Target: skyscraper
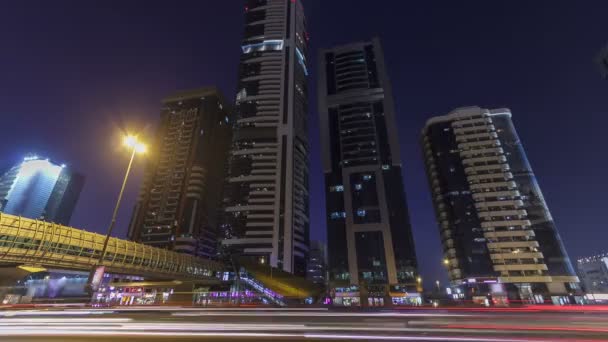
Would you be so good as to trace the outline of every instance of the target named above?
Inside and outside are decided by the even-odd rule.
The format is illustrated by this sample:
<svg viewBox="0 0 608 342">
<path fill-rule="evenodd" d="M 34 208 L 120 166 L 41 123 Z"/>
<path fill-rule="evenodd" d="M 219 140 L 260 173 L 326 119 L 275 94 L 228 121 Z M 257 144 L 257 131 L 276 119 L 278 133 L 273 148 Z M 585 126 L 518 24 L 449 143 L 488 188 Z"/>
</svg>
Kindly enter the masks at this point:
<svg viewBox="0 0 608 342">
<path fill-rule="evenodd" d="M 34 219 L 39 219 L 64 225 L 68 225 L 84 183 L 84 176 L 74 172 L 63 164 L 60 165 L 36 156 L 28 156 L 19 164 L 11 168 L 0 177 L 0 211 L 9 214 L 22 216 Z"/>
<path fill-rule="evenodd" d="M 316 284 L 324 286 L 326 285 L 326 274 L 327 256 L 327 252 L 326 245 L 321 241 L 311 241 L 310 246 L 309 257 L 307 265 L 307 279 L 311 281 Z"/>
<path fill-rule="evenodd" d="M 608 254 L 602 254 L 578 259 L 577 264 L 578 273 L 584 286 L 585 291 L 588 293 L 595 293 L 608 294 Z"/>
<path fill-rule="evenodd" d="M 402 304 L 411 300 L 402 296 L 405 292 L 416 295 L 417 264 L 406 202 L 391 86 L 387 77 L 382 48 L 377 38 L 371 41 L 339 46 L 320 51 L 319 66 L 320 73 L 318 89 L 322 147 L 322 158 L 325 180 L 330 286 L 337 289 L 359 284 L 360 291 L 346 291 L 350 293 L 368 293 L 368 299 L 358 298 L 341 299 L 344 305 L 356 305 L 359 300 L 365 305 L 383 305 L 391 292 L 394 304 Z"/>
<path fill-rule="evenodd" d="M 307 120 L 308 105 L 307 98 L 307 55 L 308 37 L 304 12 L 301 1 L 283 0 L 249 0 L 245 2 L 245 30 L 241 47 L 242 52 L 239 70 L 238 92 L 232 125 L 234 134 L 229 159 L 229 174 L 224 198 L 225 220 L 223 227 L 223 246 L 254 262 L 265 263 L 291 273 L 305 275 L 309 238 L 308 156 L 309 152 Z"/>
<path fill-rule="evenodd" d="M 145 177 L 133 213 L 129 229 L 129 238 L 142 243 L 204 257 L 215 257 L 217 240 L 218 214 L 225 171 L 227 154 L 231 135 L 227 109 L 222 95 L 217 89 L 211 87 L 180 92 L 163 100 L 160 125 L 151 152 L 149 164 L 145 168 Z"/>
<path fill-rule="evenodd" d="M 579 283 L 537 182 L 511 118 L 511 112 L 507 109 L 488 110 L 477 107 L 459 108 L 445 116 L 434 117 L 428 120 L 422 134 L 424 155 L 443 246 L 445 262 L 453 285 L 462 287 L 462 293 L 469 297 L 490 295 L 496 300 L 518 299 L 537 302 L 551 300 L 557 304 L 574 300 L 569 294 L 579 295 Z"/>
</svg>

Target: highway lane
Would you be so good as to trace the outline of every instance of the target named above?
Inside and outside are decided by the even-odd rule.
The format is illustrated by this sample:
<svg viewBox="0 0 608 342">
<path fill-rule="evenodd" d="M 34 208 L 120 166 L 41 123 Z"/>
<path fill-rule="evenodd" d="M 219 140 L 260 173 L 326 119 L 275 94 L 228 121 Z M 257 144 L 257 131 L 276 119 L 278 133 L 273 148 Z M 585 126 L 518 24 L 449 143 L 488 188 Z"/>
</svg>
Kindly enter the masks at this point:
<svg viewBox="0 0 608 342">
<path fill-rule="evenodd" d="M 571 311 L 530 312 L 525 310 L 500 311 L 448 310 L 399 310 L 366 312 L 289 309 L 202 309 L 159 307 L 155 308 L 14 310 L 0 311 L 0 331 L 1 341 L 130 341 L 255 340 L 318 340 L 345 341 L 352 340 L 513 342 L 528 341 L 608 341 L 608 313 Z"/>
</svg>

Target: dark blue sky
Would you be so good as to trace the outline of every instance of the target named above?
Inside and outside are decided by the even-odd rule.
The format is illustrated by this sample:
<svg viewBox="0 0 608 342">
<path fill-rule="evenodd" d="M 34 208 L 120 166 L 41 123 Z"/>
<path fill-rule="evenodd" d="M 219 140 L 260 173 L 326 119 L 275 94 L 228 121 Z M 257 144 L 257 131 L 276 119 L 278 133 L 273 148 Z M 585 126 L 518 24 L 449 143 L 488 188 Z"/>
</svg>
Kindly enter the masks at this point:
<svg viewBox="0 0 608 342">
<path fill-rule="evenodd" d="M 571 258 L 608 250 L 608 180 L 608 165 L 605 139 L 608 126 L 608 81 L 601 80 L 593 58 L 608 39 L 608 1 L 369 1 L 309 0 L 305 2 L 311 39 L 311 210 L 313 239 L 325 239 L 323 180 L 320 165 L 315 68 L 317 48 L 379 36 L 383 43 L 397 108 L 405 180 L 421 272 L 426 280 L 443 277 L 439 239 L 418 144 L 420 130 L 429 116 L 445 114 L 458 106 L 511 107 L 517 128 Z M 175 90 L 217 84 L 230 100 L 234 98 L 242 25 L 242 4 L 241 0 L 203 1 L 22 1 L 3 2 L 0 17 L 0 116 L 1 120 L 0 167 L 17 162 L 25 153 L 34 152 L 68 164 L 87 175 L 87 182 L 72 220 L 74 226 L 98 232 L 105 232 L 128 158 L 119 141 L 120 130 L 142 130 L 151 135 L 158 120 L 161 98 Z M 120 214 L 116 235 L 124 236 L 141 177 L 141 163 L 137 163 Z"/>
</svg>

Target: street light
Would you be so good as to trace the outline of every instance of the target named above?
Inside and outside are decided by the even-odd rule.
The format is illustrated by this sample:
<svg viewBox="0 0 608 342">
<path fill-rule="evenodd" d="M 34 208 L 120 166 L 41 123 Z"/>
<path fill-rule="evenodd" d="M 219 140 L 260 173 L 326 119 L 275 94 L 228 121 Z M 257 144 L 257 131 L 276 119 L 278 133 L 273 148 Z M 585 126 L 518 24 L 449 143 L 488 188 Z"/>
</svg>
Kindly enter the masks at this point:
<svg viewBox="0 0 608 342">
<path fill-rule="evenodd" d="M 147 150 L 147 146 L 138 140 L 136 136 L 128 135 L 123 140 L 123 144 L 128 148 L 132 149 L 131 157 L 126 171 L 118 198 L 116 202 L 112 217 L 112 219 L 106 235 L 104 243 L 100 257 L 97 263 L 97 267 L 102 264 L 105 256 L 108 243 L 112 232 L 115 225 L 116 221 L 117 214 L 127 181 L 132 165 L 134 158 L 137 153 L 144 154 Z"/>
<path fill-rule="evenodd" d="M 109 240 L 112 232 L 116 223 L 116 219 L 118 211 L 127 181 L 132 165 L 134 158 L 136 154 L 144 154 L 147 150 L 147 146 L 138 140 L 136 136 L 129 135 L 123 138 L 123 145 L 131 149 L 132 151 L 130 159 L 123 181 L 113 212 L 112 218 L 106 234 L 102 250 L 98 260 L 89 277 L 89 286 L 92 286 L 93 279 L 93 275 L 98 267 L 102 265 L 104 260 Z"/>
<path fill-rule="evenodd" d="M 443 260 L 443 264 L 446 266 L 450 265 L 449 264 L 449 260 L 447 258 Z"/>
</svg>

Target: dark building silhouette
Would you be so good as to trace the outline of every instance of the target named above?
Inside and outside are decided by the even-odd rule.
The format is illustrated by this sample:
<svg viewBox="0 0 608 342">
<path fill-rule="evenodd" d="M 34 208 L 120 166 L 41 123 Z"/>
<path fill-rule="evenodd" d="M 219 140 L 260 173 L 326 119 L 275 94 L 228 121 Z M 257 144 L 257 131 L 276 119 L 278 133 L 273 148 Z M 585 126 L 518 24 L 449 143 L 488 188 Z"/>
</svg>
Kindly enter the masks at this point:
<svg viewBox="0 0 608 342">
<path fill-rule="evenodd" d="M 511 119 L 511 112 L 507 109 L 488 110 L 477 107 L 459 108 L 445 116 L 431 117 L 423 130 L 423 151 L 443 246 L 445 262 L 452 283 L 465 298 L 490 295 L 497 301 L 517 299 L 535 302 L 551 301 L 558 303 L 573 301 L 580 293 L 579 281 L 568 257 Z"/>
<path fill-rule="evenodd" d="M 324 286 L 326 285 L 326 275 L 327 255 L 327 251 L 326 246 L 323 242 L 319 241 L 311 241 L 310 246 L 309 257 L 307 267 L 307 279 L 311 281 L 316 284 Z"/>
<path fill-rule="evenodd" d="M 308 137 L 307 62 L 308 37 L 302 1 L 280 0 L 248 0 L 244 6 L 245 30 L 241 46 L 242 52 L 239 68 L 236 103 L 232 124 L 234 133 L 229 160 L 229 173 L 224 197 L 225 221 L 222 227 L 224 248 L 252 262 L 257 262 L 280 268 L 287 272 L 305 275 L 309 240 L 309 169 L 308 160 L 309 150 Z"/>
<path fill-rule="evenodd" d="M 219 205 L 221 201 L 222 185 L 224 180 L 227 155 L 231 134 L 227 109 L 222 94 L 216 89 L 211 87 L 194 90 L 179 92 L 163 100 L 160 123 L 150 156 L 150 161 L 145 170 L 144 181 L 134 209 L 129 229 L 129 238 L 155 247 L 165 248 L 203 257 L 214 257 L 216 252 Z"/>
<path fill-rule="evenodd" d="M 22 216 L 61 224 L 68 225 L 71 217 L 84 184 L 84 176 L 71 170 L 71 168 L 63 164 L 56 164 L 51 161 L 35 156 L 28 156 L 20 163 L 11 168 L 0 177 L 0 211 L 8 214 Z"/>
<path fill-rule="evenodd" d="M 322 149 L 322 159 L 325 176 L 329 281 L 330 286 L 335 292 L 335 303 L 346 305 L 384 305 L 391 301 L 396 304 L 413 303 L 419 302 L 417 287 L 417 265 L 404 188 L 392 92 L 385 68 L 382 48 L 378 39 L 372 41 L 349 44 L 320 51 L 319 66 L 320 74 L 318 88 Z M 341 291 L 349 293 L 350 298 L 342 297 Z"/>
</svg>

